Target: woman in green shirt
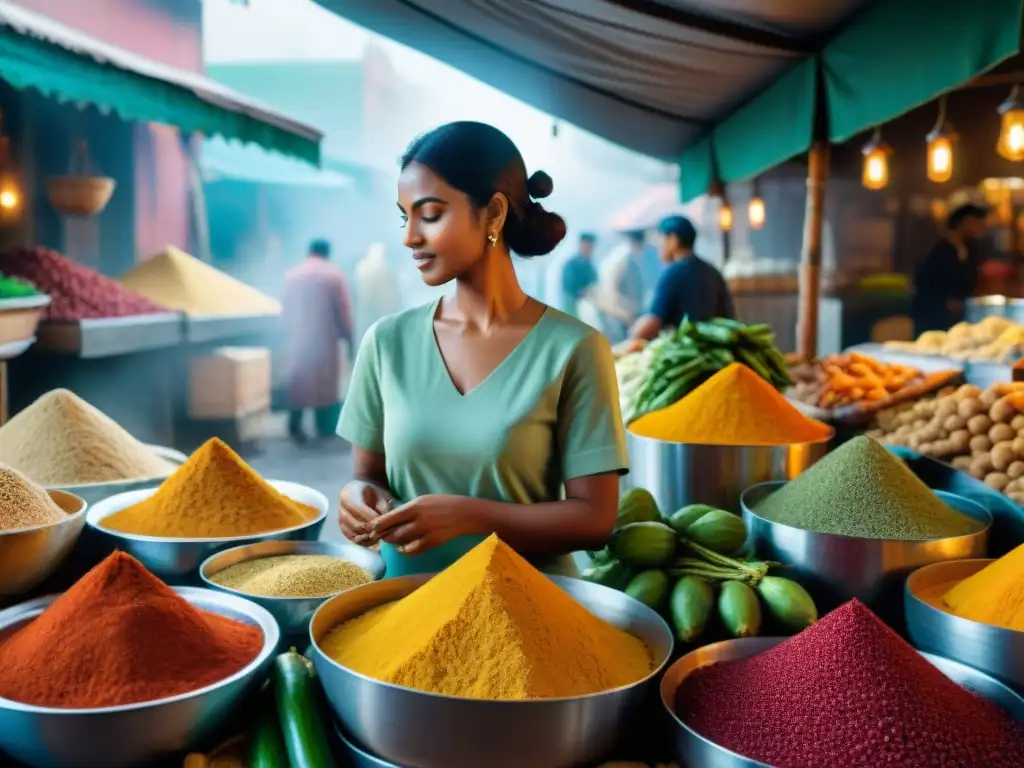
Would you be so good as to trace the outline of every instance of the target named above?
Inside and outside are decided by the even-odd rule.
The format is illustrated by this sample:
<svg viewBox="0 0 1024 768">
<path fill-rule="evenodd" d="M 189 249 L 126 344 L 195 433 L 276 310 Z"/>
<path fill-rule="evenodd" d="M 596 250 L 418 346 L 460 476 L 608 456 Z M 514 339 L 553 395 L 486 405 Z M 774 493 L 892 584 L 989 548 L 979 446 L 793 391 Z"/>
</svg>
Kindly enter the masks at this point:
<svg viewBox="0 0 1024 768">
<path fill-rule="evenodd" d="M 619 477 L 628 467 L 613 361 L 607 340 L 591 327 L 526 295 L 517 280 L 510 253 L 530 258 L 551 252 L 566 235 L 564 220 L 534 201 L 550 194 L 553 182 L 541 171 L 527 178 L 524 160 L 511 140 L 497 129 L 481 123 L 459 122 L 443 126 L 415 140 L 402 158 L 397 201 L 406 228 L 405 243 L 427 286 L 455 283 L 454 295 L 383 319 L 369 329 L 359 350 L 337 432 L 353 444 L 354 479 L 341 492 L 340 525 L 346 537 L 367 547 L 380 543 L 389 576 L 442 570 L 492 532 L 540 567 L 555 572 L 574 573 L 569 552 L 602 547 L 615 524 Z"/>
</svg>

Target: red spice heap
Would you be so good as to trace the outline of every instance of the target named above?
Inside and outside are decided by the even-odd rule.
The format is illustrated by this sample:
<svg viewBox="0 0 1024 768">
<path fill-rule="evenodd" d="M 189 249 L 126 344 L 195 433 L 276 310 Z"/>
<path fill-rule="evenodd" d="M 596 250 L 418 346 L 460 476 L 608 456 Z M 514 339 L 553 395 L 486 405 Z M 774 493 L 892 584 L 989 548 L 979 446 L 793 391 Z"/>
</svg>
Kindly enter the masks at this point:
<svg viewBox="0 0 1024 768">
<path fill-rule="evenodd" d="M 52 297 L 45 318 L 52 320 L 71 321 L 119 317 L 168 311 L 111 279 L 52 250 L 41 246 L 18 247 L 0 254 L 0 273 L 32 281 L 39 291 Z"/>
<path fill-rule="evenodd" d="M 33 621 L 0 645 L 0 697 L 38 706 L 81 708 L 118 706 L 179 695 L 221 681 L 247 666 L 259 653 L 263 644 L 262 632 L 254 626 L 197 609 L 147 571 L 135 558 L 117 551 L 84 576 Z"/>
<path fill-rule="evenodd" d="M 930 766 L 961 766 L 973 768 L 1019 768 L 1024 766 L 1024 730 L 1015 725 L 1001 710 L 958 686 L 924 659 L 856 599 L 835 610 L 813 626 L 772 649 L 748 659 L 711 665 L 688 677 L 677 693 L 675 708 L 680 718 L 703 736 L 730 750 L 778 768 L 825 768 L 897 765 L 903 768 Z"/>
</svg>

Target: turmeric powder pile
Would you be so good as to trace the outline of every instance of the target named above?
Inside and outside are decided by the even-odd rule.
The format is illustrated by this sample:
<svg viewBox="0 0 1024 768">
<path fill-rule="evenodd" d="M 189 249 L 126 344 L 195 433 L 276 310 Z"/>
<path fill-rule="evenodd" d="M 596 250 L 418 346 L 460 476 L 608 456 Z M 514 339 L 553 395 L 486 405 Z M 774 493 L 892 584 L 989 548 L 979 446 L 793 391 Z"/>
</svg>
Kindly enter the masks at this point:
<svg viewBox="0 0 1024 768">
<path fill-rule="evenodd" d="M 682 399 L 663 409 L 646 414 L 630 424 L 629 430 L 637 436 L 678 443 L 748 446 L 768 446 L 819 442 L 830 439 L 833 430 L 826 425 L 805 416 L 769 383 L 744 364 L 733 363 L 720 371 Z"/>
<path fill-rule="evenodd" d="M 296 527 L 314 519 L 318 513 L 315 509 L 286 497 L 265 481 L 219 438 L 213 438 L 202 446 L 161 485 L 153 495 L 134 505 L 104 518 L 101 523 L 104 528 L 125 533 L 166 538 L 220 538 L 255 535 Z"/>
<path fill-rule="evenodd" d="M 944 594 L 941 600 L 941 607 L 954 615 L 977 622 L 1016 631 L 1024 632 L 1024 545 L 1021 545 L 967 579 L 960 582 Z"/>
<path fill-rule="evenodd" d="M 652 672 L 651 654 L 642 641 L 594 616 L 493 534 L 440 574 L 403 599 L 373 609 L 337 627 L 321 641 L 322 650 L 341 665 L 384 682 L 455 697 L 494 700 L 517 700 L 582 696 L 635 683 Z"/>
</svg>

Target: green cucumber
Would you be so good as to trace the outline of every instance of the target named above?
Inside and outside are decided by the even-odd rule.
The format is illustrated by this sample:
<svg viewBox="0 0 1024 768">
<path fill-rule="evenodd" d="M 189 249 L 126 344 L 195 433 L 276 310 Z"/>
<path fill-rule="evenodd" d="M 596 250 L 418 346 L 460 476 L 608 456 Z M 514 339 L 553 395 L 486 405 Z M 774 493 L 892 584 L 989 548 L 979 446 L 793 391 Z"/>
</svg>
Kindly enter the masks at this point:
<svg viewBox="0 0 1024 768">
<path fill-rule="evenodd" d="M 288 759 L 282 736 L 272 693 L 266 692 L 265 701 L 261 702 L 260 708 L 256 725 L 249 739 L 248 757 L 247 764 L 248 768 L 281 768 L 288 765 Z"/>
<path fill-rule="evenodd" d="M 322 708 L 319 700 L 319 693 L 313 667 L 310 661 L 293 650 L 278 656 L 274 664 L 273 680 L 279 720 L 290 768 L 336 768 L 336 763 L 330 748 L 324 723 L 320 714 Z"/>
</svg>

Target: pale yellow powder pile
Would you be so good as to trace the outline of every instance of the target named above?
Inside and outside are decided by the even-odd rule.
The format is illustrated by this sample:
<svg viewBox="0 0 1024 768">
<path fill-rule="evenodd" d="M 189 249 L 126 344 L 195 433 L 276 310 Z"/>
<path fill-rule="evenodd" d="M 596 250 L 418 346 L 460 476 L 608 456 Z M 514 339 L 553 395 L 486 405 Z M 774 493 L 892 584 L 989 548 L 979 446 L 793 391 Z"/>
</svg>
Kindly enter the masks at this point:
<svg viewBox="0 0 1024 768">
<path fill-rule="evenodd" d="M 56 524 L 66 518 L 65 514 L 42 488 L 14 469 L 0 465 L 0 531 L 8 531 Z"/>
</svg>

